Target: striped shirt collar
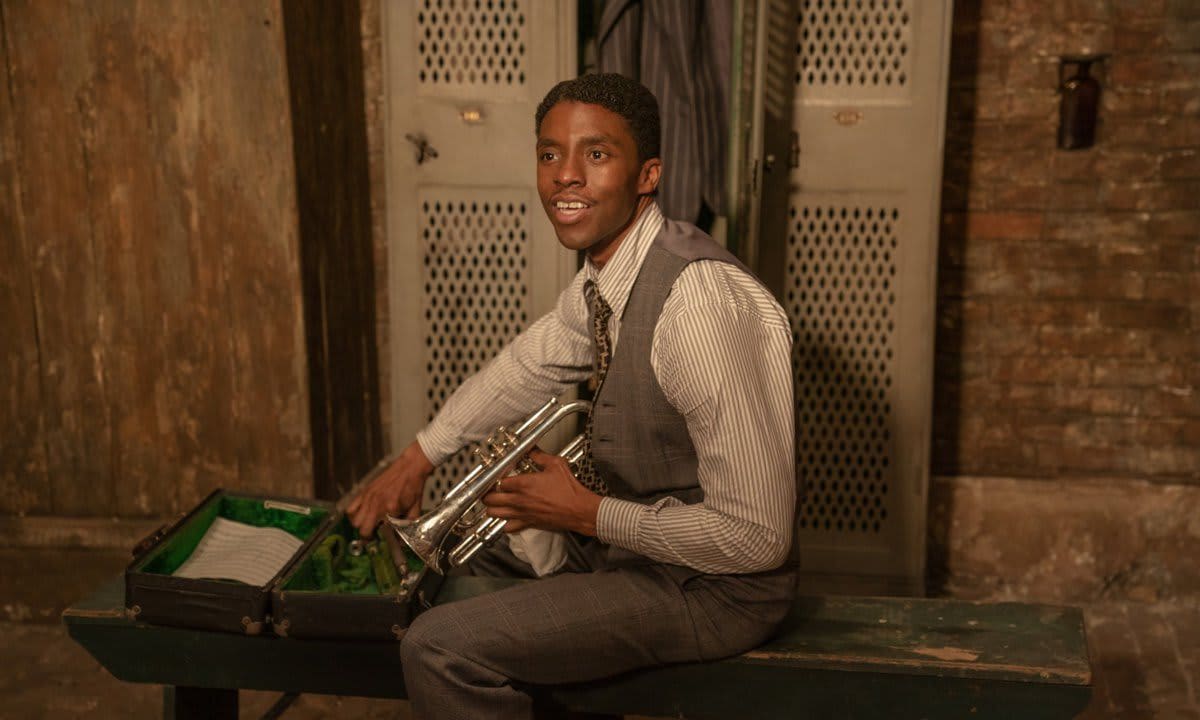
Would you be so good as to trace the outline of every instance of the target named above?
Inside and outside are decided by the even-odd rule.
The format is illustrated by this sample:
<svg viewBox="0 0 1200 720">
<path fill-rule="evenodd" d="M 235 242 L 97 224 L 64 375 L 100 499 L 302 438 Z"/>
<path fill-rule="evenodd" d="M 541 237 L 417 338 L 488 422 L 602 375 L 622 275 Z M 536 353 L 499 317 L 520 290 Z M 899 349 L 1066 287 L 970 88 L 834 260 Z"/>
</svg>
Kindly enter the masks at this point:
<svg viewBox="0 0 1200 720">
<path fill-rule="evenodd" d="M 664 218 L 657 204 L 652 202 L 644 211 L 622 240 L 612 258 L 599 270 L 588 258 L 585 263 L 587 278 L 595 282 L 602 298 L 607 302 L 616 318 L 621 317 L 633 285 L 648 251 L 664 224 Z"/>
</svg>

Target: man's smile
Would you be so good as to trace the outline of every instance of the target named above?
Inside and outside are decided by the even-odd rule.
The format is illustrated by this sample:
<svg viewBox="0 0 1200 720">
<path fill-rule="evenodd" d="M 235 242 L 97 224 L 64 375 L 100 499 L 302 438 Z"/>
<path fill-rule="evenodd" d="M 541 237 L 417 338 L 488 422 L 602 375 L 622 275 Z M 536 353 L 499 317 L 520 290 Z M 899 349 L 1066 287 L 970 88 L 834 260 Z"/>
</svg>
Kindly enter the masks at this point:
<svg viewBox="0 0 1200 720">
<path fill-rule="evenodd" d="M 572 224 L 582 219 L 590 208 L 591 204 L 582 200 L 574 198 L 559 198 L 551 201 L 550 208 L 557 223 L 564 224 Z"/>
</svg>

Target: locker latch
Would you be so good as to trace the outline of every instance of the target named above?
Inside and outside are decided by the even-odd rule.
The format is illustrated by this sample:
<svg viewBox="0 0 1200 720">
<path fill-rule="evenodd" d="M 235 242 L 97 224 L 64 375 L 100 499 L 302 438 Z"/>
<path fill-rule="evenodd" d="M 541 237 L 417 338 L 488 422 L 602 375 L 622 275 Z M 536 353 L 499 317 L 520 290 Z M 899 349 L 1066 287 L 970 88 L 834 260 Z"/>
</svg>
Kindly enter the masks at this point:
<svg viewBox="0 0 1200 720">
<path fill-rule="evenodd" d="M 410 133 L 405 135 L 405 138 L 413 144 L 417 151 L 416 161 L 419 166 L 426 161 L 438 158 L 438 153 L 434 147 L 427 141 L 423 135 Z"/>
</svg>

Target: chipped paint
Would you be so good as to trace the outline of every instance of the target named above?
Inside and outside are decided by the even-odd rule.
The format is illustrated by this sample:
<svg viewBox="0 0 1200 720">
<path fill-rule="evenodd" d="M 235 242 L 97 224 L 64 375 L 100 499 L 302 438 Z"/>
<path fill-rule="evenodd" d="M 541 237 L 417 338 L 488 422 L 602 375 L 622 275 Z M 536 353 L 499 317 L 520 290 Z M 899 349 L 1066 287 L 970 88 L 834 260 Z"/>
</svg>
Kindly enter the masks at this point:
<svg viewBox="0 0 1200 720">
<path fill-rule="evenodd" d="M 919 647 L 908 648 L 909 652 L 946 661 L 961 662 L 975 662 L 978 658 L 980 653 L 964 649 L 949 647 Z"/>
</svg>

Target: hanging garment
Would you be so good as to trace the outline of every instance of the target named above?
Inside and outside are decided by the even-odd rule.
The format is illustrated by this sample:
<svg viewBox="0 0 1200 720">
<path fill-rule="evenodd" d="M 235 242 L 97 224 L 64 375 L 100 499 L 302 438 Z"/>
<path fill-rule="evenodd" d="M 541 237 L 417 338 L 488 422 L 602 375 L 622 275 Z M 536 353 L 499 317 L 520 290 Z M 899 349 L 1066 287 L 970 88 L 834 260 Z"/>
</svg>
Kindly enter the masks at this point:
<svg viewBox="0 0 1200 720">
<path fill-rule="evenodd" d="M 607 0 L 602 10 L 597 39 L 599 71 L 619 73 L 640 81 L 657 96 L 662 120 L 662 141 L 663 181 L 659 189 L 659 203 L 666 217 L 694 223 L 700 218 L 702 205 L 717 216 L 724 213 L 725 176 L 732 45 L 732 0 Z"/>
</svg>

